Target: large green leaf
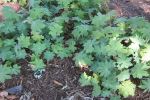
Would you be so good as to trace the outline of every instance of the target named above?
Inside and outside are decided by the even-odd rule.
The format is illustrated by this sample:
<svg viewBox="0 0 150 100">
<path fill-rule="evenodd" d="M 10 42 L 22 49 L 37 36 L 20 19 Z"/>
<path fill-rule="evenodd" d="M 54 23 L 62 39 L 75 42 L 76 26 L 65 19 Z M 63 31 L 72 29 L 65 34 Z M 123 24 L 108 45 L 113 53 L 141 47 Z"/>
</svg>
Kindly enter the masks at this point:
<svg viewBox="0 0 150 100">
<path fill-rule="evenodd" d="M 98 62 L 94 64 L 96 65 L 93 65 L 92 69 L 94 70 L 92 71 L 99 73 L 101 76 L 105 77 L 109 77 L 107 76 L 111 75 L 112 72 L 114 68 L 114 66 L 112 62 L 105 61 L 103 62 Z"/>
<path fill-rule="evenodd" d="M 131 70 L 131 74 L 132 74 L 134 78 L 139 78 L 140 79 L 145 76 L 149 76 L 148 69 L 150 69 L 150 65 L 149 67 L 147 64 L 140 63 L 137 63 Z"/>
</svg>

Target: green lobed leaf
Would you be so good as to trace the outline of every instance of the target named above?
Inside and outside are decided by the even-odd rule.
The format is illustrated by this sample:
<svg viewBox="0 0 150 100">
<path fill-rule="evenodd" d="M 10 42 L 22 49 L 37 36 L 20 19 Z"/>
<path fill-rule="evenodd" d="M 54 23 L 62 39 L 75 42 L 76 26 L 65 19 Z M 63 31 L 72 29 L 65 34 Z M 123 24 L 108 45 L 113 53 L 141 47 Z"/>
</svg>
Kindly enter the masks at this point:
<svg viewBox="0 0 150 100">
<path fill-rule="evenodd" d="M 75 60 L 75 64 L 80 67 L 87 67 L 92 64 L 93 57 L 90 55 L 88 55 L 82 52 L 81 52 L 77 54 L 76 54 L 74 58 L 73 59 Z"/>
<path fill-rule="evenodd" d="M 66 0 L 68 1 L 64 0 L 56 0 L 60 6 L 65 7 L 63 8 L 68 8 L 70 3 L 74 0 Z"/>
<path fill-rule="evenodd" d="M 132 59 L 124 55 L 123 55 L 119 58 L 118 59 L 116 63 L 118 65 L 116 67 L 120 70 L 127 68 L 130 68 L 128 67 L 132 66 L 131 60 Z"/>
<path fill-rule="evenodd" d="M 15 41 L 12 39 L 5 39 L 3 42 L 4 47 L 8 47 L 6 46 L 10 47 L 8 46 L 13 47 L 15 45 Z"/>
<path fill-rule="evenodd" d="M 93 87 L 92 96 L 95 97 L 99 96 L 101 93 L 101 87 L 97 84 L 96 83 Z"/>
<path fill-rule="evenodd" d="M 18 44 L 21 46 L 19 47 L 28 48 L 30 45 L 30 37 L 26 36 L 22 34 L 21 36 L 17 38 L 18 40 Z"/>
<path fill-rule="evenodd" d="M 50 22 L 49 29 L 49 33 L 48 34 L 52 36 L 54 39 L 58 36 L 60 36 L 60 35 L 63 31 L 63 26 L 59 25 L 58 23 L 52 22 L 51 24 Z"/>
<path fill-rule="evenodd" d="M 16 75 L 20 73 L 20 66 L 19 66 L 16 64 L 12 66 L 11 70 L 11 74 L 12 74 Z"/>
<path fill-rule="evenodd" d="M 6 81 L 4 80 L 11 79 L 12 71 L 11 73 L 12 70 L 10 69 L 12 68 L 5 65 L 0 65 L 0 83 L 4 83 Z"/>
<path fill-rule="evenodd" d="M 125 97 L 132 96 L 134 96 L 135 92 L 136 85 L 131 82 L 130 80 L 125 80 L 127 81 L 124 81 L 119 85 L 118 90 L 119 88 L 119 93 Z"/>
<path fill-rule="evenodd" d="M 36 56 L 32 55 L 32 61 L 30 62 L 32 70 L 34 70 L 34 71 L 39 69 L 43 69 L 46 65 L 44 64 L 43 60 Z"/>
<path fill-rule="evenodd" d="M 116 96 L 112 96 L 111 95 L 110 100 L 121 100 L 121 97 L 117 95 L 118 96 L 114 95 Z"/>
<path fill-rule="evenodd" d="M 21 47 L 16 46 L 14 47 L 15 51 L 15 54 L 17 59 L 25 59 L 25 58 L 27 54 L 25 50 L 20 48 Z"/>
<path fill-rule="evenodd" d="M 32 46 L 31 50 L 37 55 L 41 54 L 46 48 L 46 44 L 43 42 L 44 43 L 36 42 L 38 43 L 34 43 Z"/>
<path fill-rule="evenodd" d="M 41 32 L 44 27 L 45 29 L 45 25 L 43 20 L 38 20 L 40 19 L 33 21 L 31 24 L 31 29 L 33 33 L 36 32 L 42 33 Z"/>
<path fill-rule="evenodd" d="M 134 78 L 138 78 L 141 79 L 142 77 L 149 76 L 148 69 L 150 69 L 150 66 L 149 66 L 144 63 L 137 63 L 131 70 L 131 74 L 132 74 Z"/>
<path fill-rule="evenodd" d="M 58 54 L 56 55 L 62 59 L 69 56 L 70 54 L 69 50 L 67 48 L 66 49 L 62 43 L 55 43 L 57 44 L 53 44 L 52 47 L 52 51 L 56 54 Z"/>
<path fill-rule="evenodd" d="M 44 58 L 48 61 L 52 60 L 54 58 L 55 54 L 53 52 L 47 51 L 45 52 L 44 53 Z"/>
<path fill-rule="evenodd" d="M 14 21 L 19 20 L 19 16 L 11 7 L 7 6 L 5 6 L 5 8 L 4 6 L 2 10 L 5 20 L 9 20 Z"/>
<path fill-rule="evenodd" d="M 130 78 L 130 75 L 129 70 L 125 70 L 121 72 L 120 72 L 117 77 L 118 79 L 118 81 L 124 81 Z"/>
<path fill-rule="evenodd" d="M 94 50 L 94 45 L 96 45 L 96 41 L 94 40 L 89 40 L 87 41 L 83 44 L 85 52 L 88 54 L 88 53 L 92 53 Z"/>
<path fill-rule="evenodd" d="M 112 75 L 108 77 L 102 79 L 102 83 L 101 84 L 104 88 L 114 91 L 116 91 L 118 88 L 119 83 L 116 77 L 117 77 L 115 73 L 112 73 Z"/>
<path fill-rule="evenodd" d="M 144 92 L 150 92 L 150 78 L 147 79 L 143 80 L 142 79 L 141 85 L 139 87 L 142 89 L 144 89 Z"/>
<path fill-rule="evenodd" d="M 85 72 L 82 74 L 81 75 L 79 81 L 81 84 L 81 86 L 86 86 L 91 85 L 91 79 L 92 77 L 87 75 Z"/>
<path fill-rule="evenodd" d="M 14 21 L 5 21 L 1 23 L 0 24 L 0 30 L 1 28 L 0 32 L 2 32 L 6 34 L 9 34 L 15 32 L 16 27 L 13 22 Z"/>
<path fill-rule="evenodd" d="M 79 39 L 81 37 L 87 36 L 89 33 L 90 27 L 91 26 L 82 24 L 80 25 L 75 26 L 74 30 L 72 32 L 73 36 L 77 39 Z"/>
<path fill-rule="evenodd" d="M 8 47 L 6 48 L 0 48 L 0 57 L 3 61 L 8 60 L 16 60 L 14 59 L 15 57 L 14 52 Z"/>
<path fill-rule="evenodd" d="M 33 19 L 33 20 L 42 18 L 45 14 L 46 15 L 50 16 L 51 14 L 51 12 L 46 8 L 38 6 L 34 7 L 29 11 L 30 16 L 29 14 L 29 17 Z"/>
<path fill-rule="evenodd" d="M 104 61 L 105 62 L 100 62 L 94 63 L 96 64 L 92 66 L 94 67 L 90 68 L 95 72 L 100 74 L 100 75 L 104 77 L 108 77 L 112 72 L 114 68 L 114 66 L 112 62 Z"/>
</svg>

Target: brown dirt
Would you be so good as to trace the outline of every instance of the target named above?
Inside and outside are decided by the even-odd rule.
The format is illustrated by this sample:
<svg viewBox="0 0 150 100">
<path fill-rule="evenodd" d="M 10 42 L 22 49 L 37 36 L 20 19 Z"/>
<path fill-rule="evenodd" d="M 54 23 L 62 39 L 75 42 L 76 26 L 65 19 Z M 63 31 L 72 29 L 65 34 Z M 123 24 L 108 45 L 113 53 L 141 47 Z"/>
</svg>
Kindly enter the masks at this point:
<svg viewBox="0 0 150 100">
<path fill-rule="evenodd" d="M 109 3 L 110 9 L 115 9 L 117 12 L 118 16 L 132 17 L 135 16 L 145 17 L 146 19 L 150 20 L 150 0 L 110 0 L 110 5 Z"/>
<path fill-rule="evenodd" d="M 33 75 L 33 73 L 27 63 L 24 61 L 19 62 L 20 65 L 22 65 L 21 72 L 21 74 L 12 78 L 12 79 L 5 82 L 5 84 L 2 84 L 0 87 L 1 90 L 12 87 L 17 85 L 22 84 L 25 92 L 31 92 L 32 96 L 33 99 L 34 97 L 34 100 L 60 100 L 64 98 L 69 97 L 77 93 L 81 94 L 81 95 L 86 97 L 91 95 L 91 88 L 89 87 L 85 87 L 87 88 L 80 87 L 78 80 L 81 73 L 82 73 L 80 69 L 74 67 L 73 61 L 72 61 L 69 59 L 59 60 L 58 58 L 57 60 L 55 59 L 54 61 L 50 62 L 46 68 L 46 70 L 42 78 L 38 79 L 36 79 Z"/>
</svg>

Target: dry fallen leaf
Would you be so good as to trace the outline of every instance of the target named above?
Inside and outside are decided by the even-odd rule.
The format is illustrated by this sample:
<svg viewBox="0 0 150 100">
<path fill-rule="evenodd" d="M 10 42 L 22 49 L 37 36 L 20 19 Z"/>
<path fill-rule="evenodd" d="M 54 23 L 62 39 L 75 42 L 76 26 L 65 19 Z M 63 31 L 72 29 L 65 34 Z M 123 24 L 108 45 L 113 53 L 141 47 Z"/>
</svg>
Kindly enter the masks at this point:
<svg viewBox="0 0 150 100">
<path fill-rule="evenodd" d="M 14 95 L 11 95 L 6 97 L 8 100 L 16 100 L 17 98 L 18 97 Z"/>
<path fill-rule="evenodd" d="M 0 93 L 0 97 L 7 97 L 8 96 L 8 92 L 4 91 L 3 91 L 1 92 Z"/>
</svg>

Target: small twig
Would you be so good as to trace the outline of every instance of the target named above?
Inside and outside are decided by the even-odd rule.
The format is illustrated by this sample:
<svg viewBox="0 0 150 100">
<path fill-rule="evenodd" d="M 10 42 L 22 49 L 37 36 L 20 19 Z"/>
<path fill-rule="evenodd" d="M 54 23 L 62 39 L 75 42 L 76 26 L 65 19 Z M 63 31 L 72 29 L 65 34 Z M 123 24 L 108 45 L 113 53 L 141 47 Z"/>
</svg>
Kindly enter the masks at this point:
<svg viewBox="0 0 150 100">
<path fill-rule="evenodd" d="M 63 84 L 55 80 L 53 80 L 53 83 L 60 86 L 63 86 Z"/>
</svg>

